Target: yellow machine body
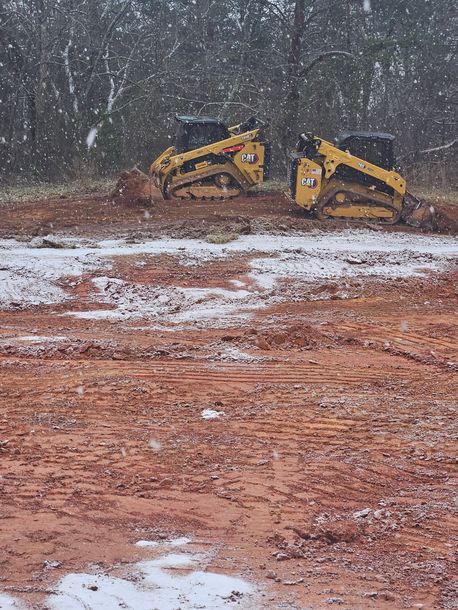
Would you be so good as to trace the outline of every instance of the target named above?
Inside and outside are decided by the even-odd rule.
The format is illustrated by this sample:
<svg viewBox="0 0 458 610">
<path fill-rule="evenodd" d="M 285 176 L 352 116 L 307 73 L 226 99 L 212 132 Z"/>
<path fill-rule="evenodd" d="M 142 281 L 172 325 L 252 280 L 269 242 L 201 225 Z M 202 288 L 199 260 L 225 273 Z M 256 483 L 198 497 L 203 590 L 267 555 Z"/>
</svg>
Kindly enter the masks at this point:
<svg viewBox="0 0 458 610">
<path fill-rule="evenodd" d="M 181 150 L 179 146 L 168 147 L 151 165 L 150 171 L 154 184 L 160 189 L 165 199 L 225 199 L 234 197 L 246 192 L 249 188 L 266 180 L 268 176 L 270 156 L 270 145 L 262 139 L 262 125 L 258 126 L 255 118 L 244 123 L 227 128 L 222 123 L 209 117 L 176 117 L 182 123 Z M 197 140 L 217 138 L 219 134 L 227 136 L 197 147 L 185 150 Z M 197 130 L 199 138 L 192 136 Z"/>
<path fill-rule="evenodd" d="M 290 170 L 290 189 L 289 196 L 300 206 L 307 210 L 312 211 L 321 219 L 364 220 L 392 224 L 399 221 L 403 210 L 406 191 L 406 181 L 401 175 L 392 169 L 386 169 L 357 156 L 311 134 L 302 134 L 298 146 L 298 151 L 292 155 Z M 383 143 L 383 137 L 388 139 L 389 134 L 374 134 L 374 139 L 378 136 Z M 352 135 L 364 141 L 364 137 L 369 139 L 372 134 L 365 136 Z"/>
<path fill-rule="evenodd" d="M 295 195 L 295 200 L 298 205 L 308 210 L 312 209 L 318 200 L 321 191 L 322 173 L 322 167 L 317 163 L 311 160 L 304 158 L 298 162 L 298 170 L 296 174 Z"/>
</svg>

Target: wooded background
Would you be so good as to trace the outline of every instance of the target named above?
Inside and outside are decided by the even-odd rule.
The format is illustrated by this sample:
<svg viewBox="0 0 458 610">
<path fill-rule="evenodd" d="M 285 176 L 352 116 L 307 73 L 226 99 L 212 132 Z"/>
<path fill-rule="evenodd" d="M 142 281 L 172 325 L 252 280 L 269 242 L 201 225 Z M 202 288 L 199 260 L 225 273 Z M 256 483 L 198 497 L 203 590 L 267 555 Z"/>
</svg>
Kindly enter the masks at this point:
<svg viewBox="0 0 458 610">
<path fill-rule="evenodd" d="M 168 144 L 175 130 L 174 113 L 210 114 L 234 123 L 253 114 L 269 119 L 276 174 L 284 177 L 285 160 L 300 131 L 311 131 L 329 139 L 346 128 L 388 131 L 396 134 L 401 165 L 419 180 L 441 186 L 458 186 L 457 165 L 458 99 L 458 13 L 455 0 L 9 0 L 0 0 L 0 183 L 13 180 L 63 180 L 91 173 L 107 175 L 136 163 L 143 168 Z"/>
</svg>

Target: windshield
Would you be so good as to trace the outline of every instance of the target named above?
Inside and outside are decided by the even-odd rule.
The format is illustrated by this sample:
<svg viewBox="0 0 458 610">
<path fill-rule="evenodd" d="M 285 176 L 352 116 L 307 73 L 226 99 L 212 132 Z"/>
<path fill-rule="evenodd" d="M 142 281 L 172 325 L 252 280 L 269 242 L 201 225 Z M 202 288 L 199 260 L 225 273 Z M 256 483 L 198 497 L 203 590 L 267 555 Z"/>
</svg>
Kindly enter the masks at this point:
<svg viewBox="0 0 458 610">
<path fill-rule="evenodd" d="M 205 123 L 199 124 L 181 123 L 177 131 L 175 149 L 179 153 L 200 148 L 209 144 L 228 138 L 230 135 L 227 129 L 223 125 L 215 123 Z"/>
</svg>

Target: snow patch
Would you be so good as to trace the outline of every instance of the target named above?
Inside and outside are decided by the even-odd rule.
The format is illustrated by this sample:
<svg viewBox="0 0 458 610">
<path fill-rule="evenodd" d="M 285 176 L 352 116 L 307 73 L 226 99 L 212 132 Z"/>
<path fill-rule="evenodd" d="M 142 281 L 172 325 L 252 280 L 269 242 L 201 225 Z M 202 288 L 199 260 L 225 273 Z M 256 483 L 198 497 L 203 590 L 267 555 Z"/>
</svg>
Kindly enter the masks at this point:
<svg viewBox="0 0 458 610">
<path fill-rule="evenodd" d="M 68 278 L 94 274 L 92 300 L 100 305 L 95 310 L 67 312 L 75 317 L 97 320 L 153 319 L 163 328 L 170 324 L 183 326 L 202 323 L 220 326 L 245 321 L 253 310 L 272 305 L 290 297 L 284 290 L 283 280 L 294 280 L 300 288 L 322 280 L 372 277 L 393 278 L 421 275 L 426 272 L 444 270 L 458 256 L 458 245 L 455 237 L 373 232 L 364 230 L 344 230 L 338 233 L 311 233 L 289 236 L 267 235 L 248 235 L 223 245 L 188 239 L 162 239 L 131 243 L 120 240 L 102 240 L 95 244 L 71 238 L 58 247 L 35 247 L 13 240 L 0 240 L 2 266 L 0 272 L 0 309 L 60 303 L 70 299 L 63 280 L 70 284 Z M 251 254 L 249 278 L 253 281 L 246 284 L 237 279 L 231 279 L 232 289 L 220 287 L 191 287 L 148 285 L 125 281 L 107 274 L 119 256 L 142 255 L 145 259 L 163 254 L 174 256 L 185 266 L 202 265 L 212 260 L 230 257 L 241 253 Z"/>
<path fill-rule="evenodd" d="M 121 607 L 139 610 L 177 610 L 193 610 L 200 608 L 207 610 L 222 610 L 228 607 L 227 602 L 236 591 L 237 599 L 247 596 L 253 600 L 254 587 L 242 579 L 205 571 L 194 570 L 200 558 L 192 555 L 171 554 L 161 558 L 136 564 L 139 575 L 138 582 L 112 576 L 83 574 L 70 574 L 64 577 L 47 603 L 52 610 L 104 610 Z M 190 569 L 188 574 L 176 575 L 176 569 Z M 246 598 L 243 608 L 255 608 Z"/>
<path fill-rule="evenodd" d="M 8 595 L 0 593 L 0 610 L 23 610 L 24 608 L 23 604 L 19 601 Z"/>
<path fill-rule="evenodd" d="M 171 546 L 173 547 L 185 545 L 190 543 L 191 539 L 187 537 L 182 537 L 174 539 L 155 541 L 141 540 L 136 543 L 136 547 L 154 547 Z"/>
<path fill-rule="evenodd" d="M 259 362 L 267 360 L 265 357 L 256 355 L 256 356 L 250 354 L 245 352 L 237 347 L 232 345 L 226 345 L 221 348 L 218 344 L 217 349 L 217 353 L 207 357 L 208 359 L 213 360 L 235 362 Z"/>
<path fill-rule="evenodd" d="M 220 418 L 220 417 L 225 415 L 225 413 L 221 411 L 217 411 L 212 409 L 203 409 L 201 413 L 201 417 L 206 420 L 215 419 Z"/>
<path fill-rule="evenodd" d="M 224 610 L 232 606 L 229 602 L 237 602 L 237 607 L 242 607 L 246 610 L 256 610 L 259 606 L 259 590 L 243 579 L 205 570 L 205 565 L 211 557 L 211 553 L 169 553 L 150 560 L 142 561 L 132 565 L 119 576 L 103 574 L 73 573 L 65 575 L 53 588 L 53 593 L 45 601 L 44 605 L 51 610 L 107 610 L 117 608 L 131 608 L 137 610 L 193 610 Z M 190 542 L 189 538 L 183 537 L 158 543 L 151 541 L 139 541 L 135 546 L 149 548 L 156 547 L 181 546 Z M 24 610 L 25 606 L 12 597 L 0 594 L 0 608 L 7 610 Z"/>
<path fill-rule="evenodd" d="M 94 299 L 110 305 L 114 305 L 116 309 L 68 312 L 74 317 L 86 319 L 132 319 L 148 317 L 176 323 L 203 320 L 233 314 L 243 306 L 249 308 L 259 307 L 259 303 L 252 301 L 253 294 L 246 290 L 229 290 L 221 288 L 191 288 L 171 286 L 161 287 L 138 284 L 128 283 L 116 278 L 104 277 L 97 277 L 92 280 L 97 292 Z"/>
<path fill-rule="evenodd" d="M 51 337 L 47 336 L 29 335 L 31 336 L 21 336 L 13 338 L 18 341 L 23 341 L 25 342 L 38 343 L 59 342 L 68 340 L 68 338 L 64 336 L 55 336 Z"/>
<path fill-rule="evenodd" d="M 34 248 L 32 244 L 28 246 L 14 240 L 0 240 L 0 257 L 2 264 L 0 271 L 0 307 L 5 308 L 61 303 L 68 299 L 68 295 L 58 283 L 65 277 L 77 276 L 109 266 L 109 262 L 98 257 L 92 248 L 87 247 L 55 248 Z"/>
<path fill-rule="evenodd" d="M 148 443 L 149 448 L 153 451 L 157 452 L 161 451 L 162 447 L 162 444 L 158 441 L 154 439 L 150 439 Z"/>
</svg>

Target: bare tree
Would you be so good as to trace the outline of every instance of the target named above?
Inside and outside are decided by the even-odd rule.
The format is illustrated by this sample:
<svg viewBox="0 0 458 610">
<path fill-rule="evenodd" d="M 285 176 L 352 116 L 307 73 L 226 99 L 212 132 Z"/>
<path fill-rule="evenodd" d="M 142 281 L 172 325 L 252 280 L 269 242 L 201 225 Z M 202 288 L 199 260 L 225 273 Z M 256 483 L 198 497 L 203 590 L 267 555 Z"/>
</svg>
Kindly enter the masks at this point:
<svg viewBox="0 0 458 610">
<path fill-rule="evenodd" d="M 395 133 L 405 161 L 428 166 L 437 158 L 450 182 L 456 169 L 456 145 L 447 146 L 456 139 L 458 120 L 457 13 L 455 0 L 168 0 L 0 0 L 0 149 L 1 179 L 64 179 L 89 168 L 97 172 L 112 172 L 135 162 L 147 164 L 168 143 L 175 112 L 215 114 L 231 123 L 254 113 L 269 119 L 278 172 L 283 176 L 285 155 L 302 130 L 311 130 L 330 138 L 343 128 L 379 129 Z M 408 155 L 412 151 L 425 151 L 436 149 L 434 153 Z"/>
</svg>

